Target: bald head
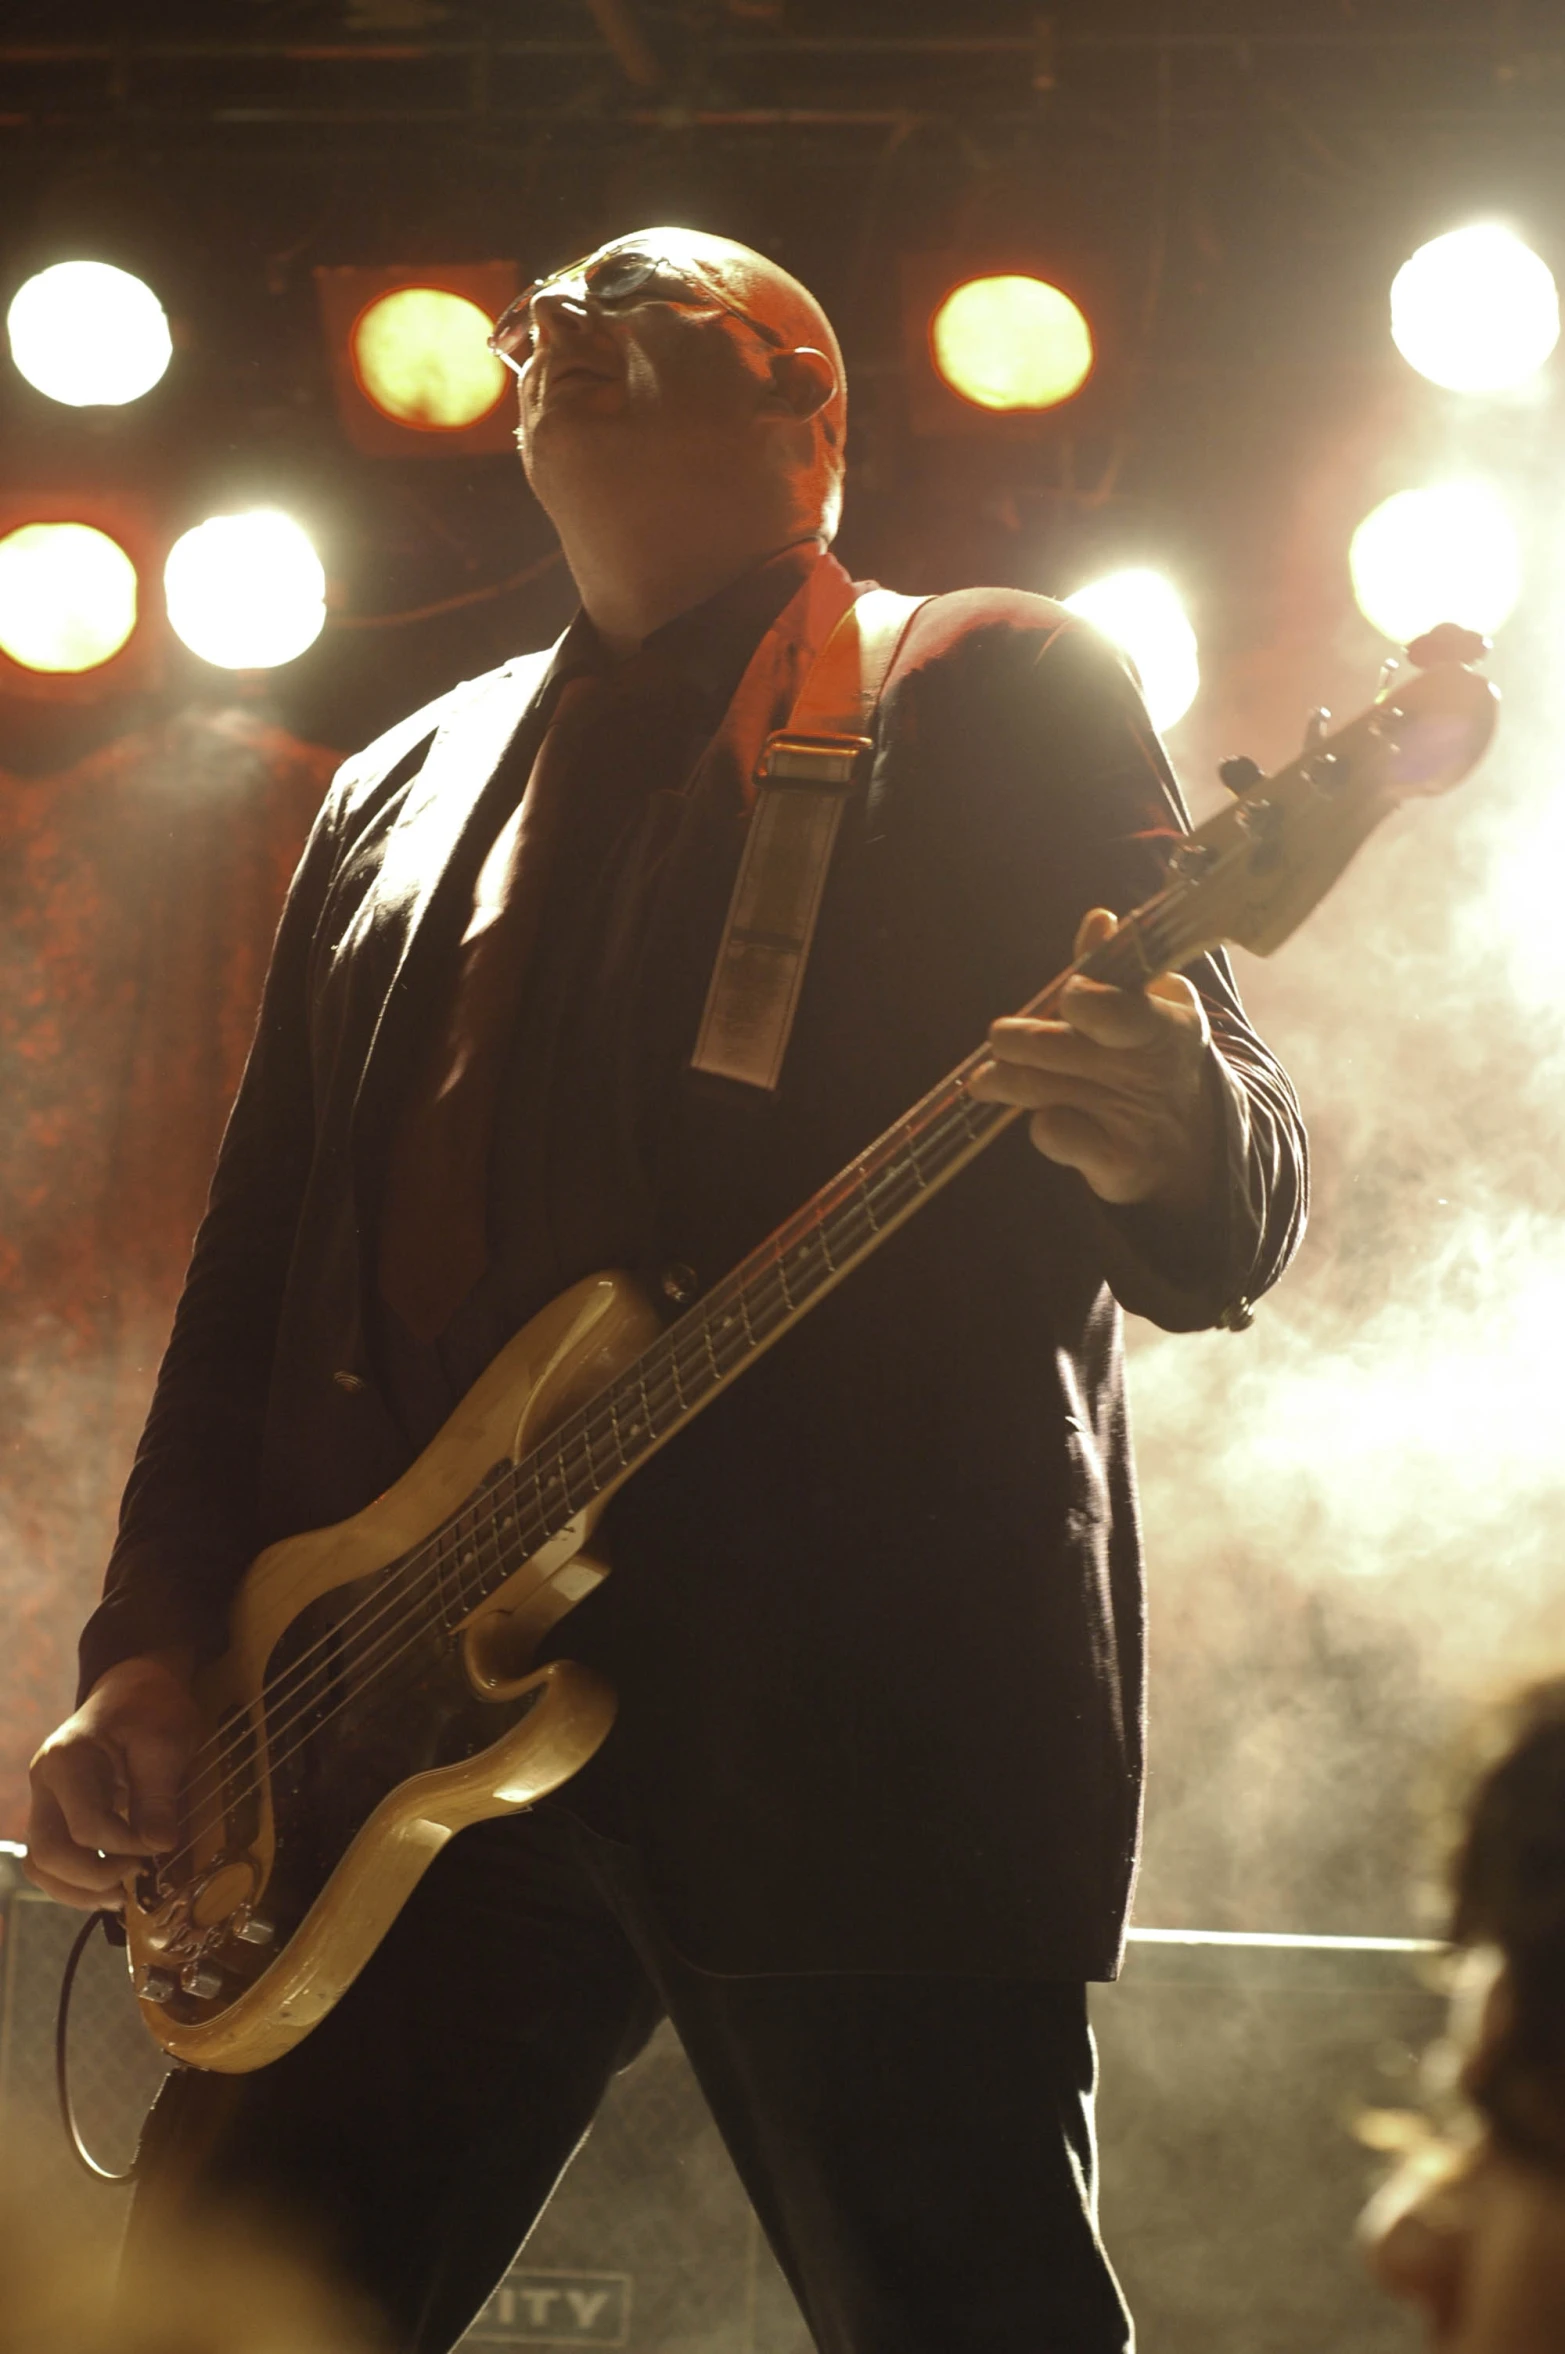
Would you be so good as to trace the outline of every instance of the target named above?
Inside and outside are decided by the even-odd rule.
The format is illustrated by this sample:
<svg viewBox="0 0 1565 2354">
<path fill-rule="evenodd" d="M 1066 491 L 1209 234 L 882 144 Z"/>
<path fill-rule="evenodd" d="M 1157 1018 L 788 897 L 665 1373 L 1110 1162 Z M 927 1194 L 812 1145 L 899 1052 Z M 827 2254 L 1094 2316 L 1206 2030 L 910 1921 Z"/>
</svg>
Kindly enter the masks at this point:
<svg viewBox="0 0 1565 2354">
<path fill-rule="evenodd" d="M 787 271 L 742 245 L 694 231 L 664 226 L 617 239 L 538 288 L 501 343 L 520 375 L 520 445 L 530 482 L 555 523 L 590 615 L 612 639 L 630 641 L 635 616 L 679 611 L 716 587 L 771 552 L 807 540 L 830 542 L 840 509 L 846 405 L 840 348 L 821 306 Z"/>
<path fill-rule="evenodd" d="M 735 241 L 693 230 L 665 226 L 631 234 L 600 250 L 605 253 L 627 250 L 659 254 L 675 268 L 691 263 L 742 315 L 772 331 L 783 350 L 817 352 L 829 362 L 835 383 L 831 395 L 816 413 L 825 537 L 833 537 L 840 511 L 847 410 L 845 369 L 837 336 L 819 301 L 803 284 L 773 260 Z"/>
</svg>

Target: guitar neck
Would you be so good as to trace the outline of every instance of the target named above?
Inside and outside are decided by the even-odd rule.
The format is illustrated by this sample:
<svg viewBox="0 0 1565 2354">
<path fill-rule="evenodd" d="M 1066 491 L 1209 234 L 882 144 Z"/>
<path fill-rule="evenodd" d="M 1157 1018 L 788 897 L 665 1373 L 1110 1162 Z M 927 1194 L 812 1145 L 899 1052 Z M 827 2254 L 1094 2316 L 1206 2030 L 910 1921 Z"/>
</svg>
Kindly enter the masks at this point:
<svg viewBox="0 0 1565 2354">
<path fill-rule="evenodd" d="M 986 1046 L 968 1056 L 661 1335 L 619 1376 L 517 1463 L 500 1465 L 449 1524 L 448 1563 L 460 1573 L 447 1605 L 456 1616 L 484 1602 L 520 1566 L 607 1490 L 621 1483 L 800 1320 L 1019 1116 L 1014 1108 L 973 1099 L 970 1080 L 990 1055 Z M 1056 977 L 1022 1011 L 1035 1019 L 1054 1015 L 1066 984 L 1077 975 L 1132 988 L 1167 966 L 1172 913 L 1184 890 L 1178 882 L 1123 922 L 1113 936 Z"/>
</svg>

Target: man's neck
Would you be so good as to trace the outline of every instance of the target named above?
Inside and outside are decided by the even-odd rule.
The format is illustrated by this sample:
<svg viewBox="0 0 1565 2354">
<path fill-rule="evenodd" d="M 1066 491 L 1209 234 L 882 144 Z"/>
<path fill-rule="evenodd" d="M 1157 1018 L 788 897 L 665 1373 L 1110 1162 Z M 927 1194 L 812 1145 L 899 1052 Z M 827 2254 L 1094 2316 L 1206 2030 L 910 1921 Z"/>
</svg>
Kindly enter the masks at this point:
<svg viewBox="0 0 1565 2354">
<path fill-rule="evenodd" d="M 796 528 L 773 537 L 717 539 L 630 551 L 621 546 L 610 561 L 594 562 L 593 551 L 566 545 L 566 556 L 582 598 L 583 607 L 610 656 L 617 661 L 631 656 L 654 631 L 699 605 L 785 548 L 813 540 Z"/>
</svg>

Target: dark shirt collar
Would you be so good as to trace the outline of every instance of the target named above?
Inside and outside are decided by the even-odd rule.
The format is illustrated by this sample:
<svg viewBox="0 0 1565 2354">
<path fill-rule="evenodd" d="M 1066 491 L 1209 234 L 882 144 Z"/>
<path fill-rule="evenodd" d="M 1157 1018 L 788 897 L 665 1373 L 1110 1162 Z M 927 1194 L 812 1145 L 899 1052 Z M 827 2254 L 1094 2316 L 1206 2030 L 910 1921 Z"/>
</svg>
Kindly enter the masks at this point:
<svg viewBox="0 0 1565 2354">
<path fill-rule="evenodd" d="M 727 704 L 755 648 L 815 567 L 825 560 L 825 550 L 812 538 L 775 552 L 648 636 L 634 661 L 647 657 L 683 675 L 711 702 Z M 554 670 L 555 681 L 613 667 L 595 628 L 583 610 L 578 610 L 566 633 Z"/>
</svg>

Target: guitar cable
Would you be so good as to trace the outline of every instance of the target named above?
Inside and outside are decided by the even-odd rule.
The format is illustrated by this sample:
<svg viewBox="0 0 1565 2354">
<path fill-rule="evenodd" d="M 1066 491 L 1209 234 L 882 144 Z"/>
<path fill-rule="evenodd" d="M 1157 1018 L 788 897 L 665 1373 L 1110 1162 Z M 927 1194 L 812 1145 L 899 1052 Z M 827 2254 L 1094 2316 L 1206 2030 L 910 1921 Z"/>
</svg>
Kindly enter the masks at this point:
<svg viewBox="0 0 1565 2354">
<path fill-rule="evenodd" d="M 121 2172 L 105 2166 L 92 2154 L 83 2137 L 71 2098 L 69 2079 L 68 2032 L 72 1993 L 80 1962 L 95 1928 L 101 1923 L 107 1944 L 124 1944 L 124 1930 L 117 1913 L 100 1909 L 90 1914 L 74 1939 L 62 1976 L 55 2021 L 55 2079 L 60 2118 L 74 2159 L 92 2179 L 106 2184 L 123 2185 L 135 2180 L 139 2166 L 136 2158 Z"/>
</svg>

